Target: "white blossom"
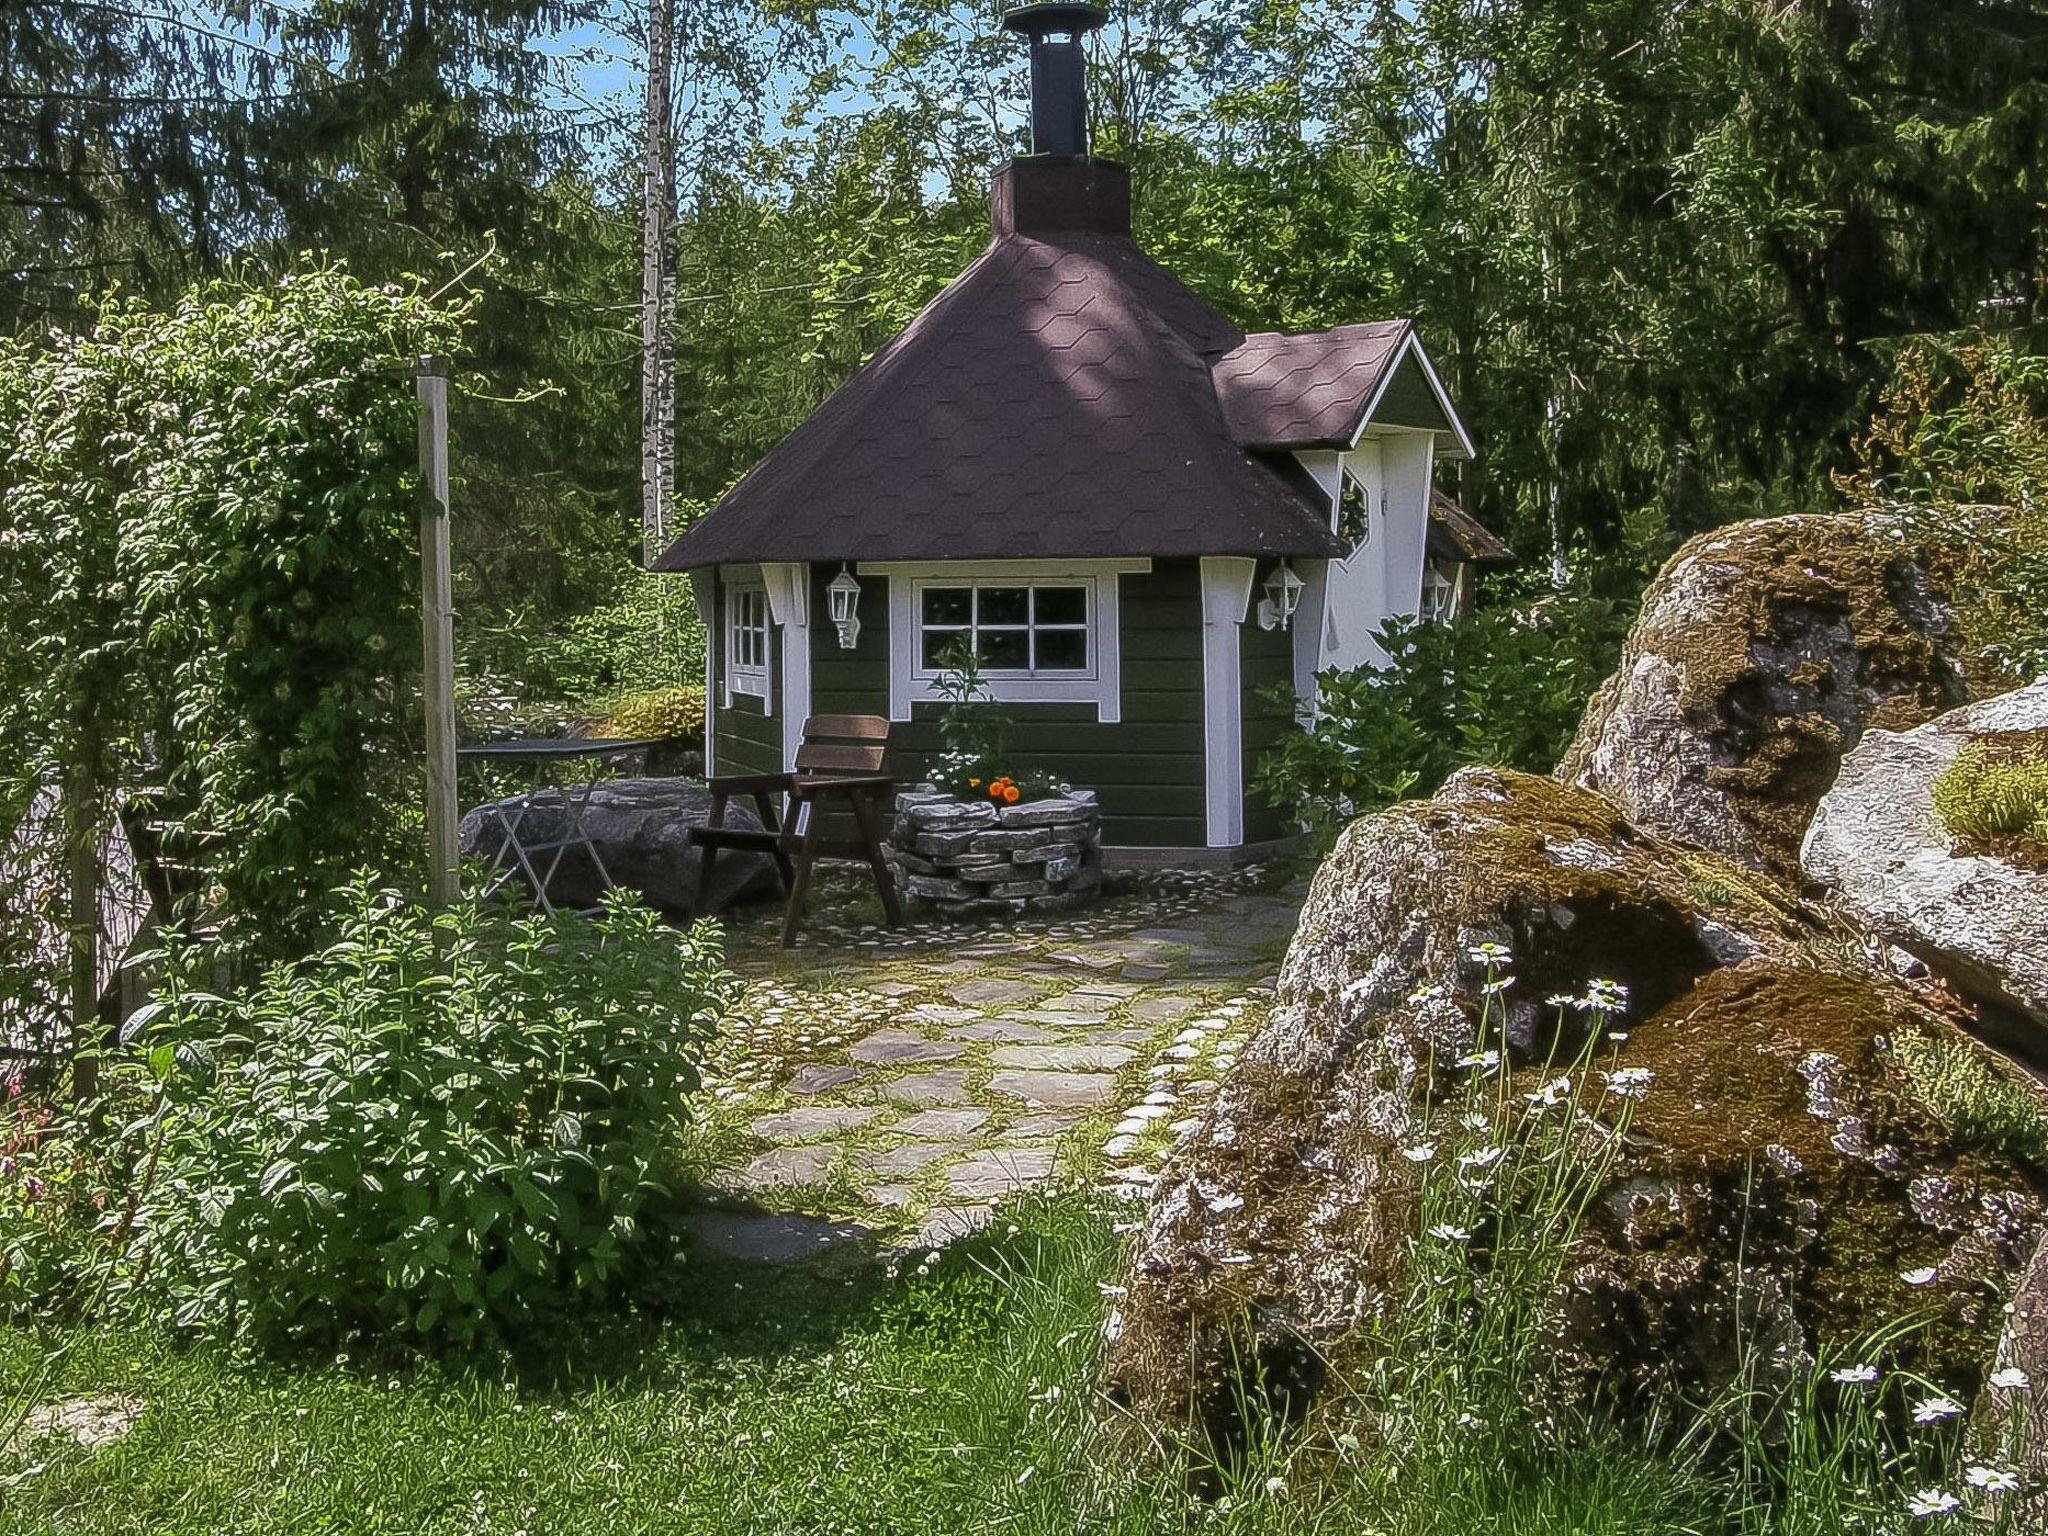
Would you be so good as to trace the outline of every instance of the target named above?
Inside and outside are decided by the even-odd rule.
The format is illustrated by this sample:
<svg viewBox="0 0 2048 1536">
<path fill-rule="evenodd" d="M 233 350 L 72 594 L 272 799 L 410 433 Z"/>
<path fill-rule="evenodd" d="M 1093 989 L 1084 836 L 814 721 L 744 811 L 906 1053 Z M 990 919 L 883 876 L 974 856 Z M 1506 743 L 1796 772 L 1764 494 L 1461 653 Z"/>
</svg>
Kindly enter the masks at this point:
<svg viewBox="0 0 2048 1536">
<path fill-rule="evenodd" d="M 1917 1519 L 1925 1519 L 1953 1512 L 1960 1507 L 1960 1500 L 1947 1491 L 1938 1489 L 1926 1489 L 1913 1493 L 1908 1500 L 1908 1511 Z"/>
<path fill-rule="evenodd" d="M 1971 1487 L 1987 1492 L 2002 1493 L 2017 1491 L 2020 1478 L 2011 1470 L 1981 1465 L 1972 1465 L 1966 1469 L 1965 1480 Z"/>
<path fill-rule="evenodd" d="M 1470 1229 L 1443 1222 L 1428 1228 L 1428 1235 L 1441 1241 L 1460 1243 L 1468 1241 L 1472 1235 Z"/>
<path fill-rule="evenodd" d="M 1989 1383 L 1992 1387 L 2003 1390 L 2026 1390 L 2031 1382 L 2025 1371 L 2017 1367 L 2007 1367 L 1994 1372 L 1989 1379 Z"/>
<path fill-rule="evenodd" d="M 1428 1142 L 1400 1148 L 1400 1155 L 1412 1163 L 1420 1164 L 1428 1162 L 1435 1156 L 1436 1147 Z"/>
<path fill-rule="evenodd" d="M 1938 1394 L 1915 1405 L 1913 1411 L 1914 1423 L 1921 1425 L 1936 1424 L 1956 1417 L 1963 1412 L 1963 1406 L 1944 1395 Z"/>
<path fill-rule="evenodd" d="M 1652 1070 L 1645 1067 L 1625 1067 L 1603 1074 L 1609 1092 L 1626 1099 L 1639 1100 L 1645 1097 L 1654 1077 Z"/>
<path fill-rule="evenodd" d="M 1837 1369 L 1831 1373 L 1831 1379 L 1838 1384 L 1847 1385 L 1871 1385 L 1879 1380 L 1880 1373 L 1875 1365 L 1865 1364 L 1856 1365 Z"/>
<path fill-rule="evenodd" d="M 1921 1267 L 1901 1272 L 1900 1279 L 1909 1286 L 1922 1287 L 1932 1284 L 1937 1277 L 1937 1270 L 1932 1267 Z"/>
</svg>

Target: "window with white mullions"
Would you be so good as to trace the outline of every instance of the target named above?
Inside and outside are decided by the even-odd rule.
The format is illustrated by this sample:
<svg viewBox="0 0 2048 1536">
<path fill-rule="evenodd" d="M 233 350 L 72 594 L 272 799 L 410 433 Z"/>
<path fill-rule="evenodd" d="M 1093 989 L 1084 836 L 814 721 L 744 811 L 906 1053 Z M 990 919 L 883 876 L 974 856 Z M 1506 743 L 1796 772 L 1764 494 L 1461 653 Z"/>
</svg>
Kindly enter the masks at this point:
<svg viewBox="0 0 2048 1536">
<path fill-rule="evenodd" d="M 726 600 L 727 627 L 726 676 L 728 691 L 766 699 L 768 695 L 769 615 L 765 588 L 739 586 L 728 590 Z"/>
<path fill-rule="evenodd" d="M 964 639 L 979 656 L 984 672 L 993 675 L 1086 674 L 1090 667 L 1090 587 L 1087 583 L 1030 584 L 992 582 L 969 584 L 924 584 L 920 590 L 920 665 L 927 674 L 942 669 L 948 649 Z"/>
</svg>

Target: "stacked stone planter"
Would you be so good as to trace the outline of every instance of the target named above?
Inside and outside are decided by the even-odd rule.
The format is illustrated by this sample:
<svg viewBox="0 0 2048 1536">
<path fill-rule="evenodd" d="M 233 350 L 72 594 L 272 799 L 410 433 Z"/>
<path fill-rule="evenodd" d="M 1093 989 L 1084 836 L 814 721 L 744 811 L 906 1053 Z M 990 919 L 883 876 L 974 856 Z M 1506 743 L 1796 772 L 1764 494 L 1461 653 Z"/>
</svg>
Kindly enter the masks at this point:
<svg viewBox="0 0 2048 1536">
<path fill-rule="evenodd" d="M 994 915 L 1073 909 L 1100 891 L 1102 872 L 1099 811 L 1093 791 L 1071 790 L 1061 795 L 1000 807 L 985 799 L 963 799 L 925 784 L 900 794 L 890 845 L 907 896 L 948 916 Z"/>
</svg>

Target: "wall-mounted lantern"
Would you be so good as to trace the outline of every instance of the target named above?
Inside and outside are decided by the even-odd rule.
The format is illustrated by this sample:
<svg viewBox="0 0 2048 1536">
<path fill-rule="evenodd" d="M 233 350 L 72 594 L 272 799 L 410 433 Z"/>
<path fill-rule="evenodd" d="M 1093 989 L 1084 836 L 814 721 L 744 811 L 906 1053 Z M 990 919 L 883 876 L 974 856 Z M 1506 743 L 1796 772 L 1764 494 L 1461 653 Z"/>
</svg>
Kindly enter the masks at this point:
<svg viewBox="0 0 2048 1536">
<path fill-rule="evenodd" d="M 843 564 L 841 573 L 828 584 L 831 619 L 837 631 L 839 644 L 842 649 L 852 649 L 856 647 L 860 626 L 858 605 L 861 589 L 858 582 Z"/>
<path fill-rule="evenodd" d="M 1258 620 L 1263 629 L 1288 629 L 1298 606 L 1305 584 L 1284 560 L 1267 579 L 1263 585 L 1264 595 L 1258 607 Z"/>
</svg>

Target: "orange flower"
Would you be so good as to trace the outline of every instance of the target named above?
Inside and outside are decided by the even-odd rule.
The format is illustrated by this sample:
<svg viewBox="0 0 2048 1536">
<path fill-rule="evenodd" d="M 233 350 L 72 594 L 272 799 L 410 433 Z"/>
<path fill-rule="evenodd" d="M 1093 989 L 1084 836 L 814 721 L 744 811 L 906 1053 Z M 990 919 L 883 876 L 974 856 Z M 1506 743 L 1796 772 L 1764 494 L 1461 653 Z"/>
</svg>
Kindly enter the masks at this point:
<svg viewBox="0 0 2048 1536">
<path fill-rule="evenodd" d="M 1012 783 L 1003 790 L 1003 797 L 1006 804 L 1016 804 L 1021 797 L 1020 790 Z"/>
</svg>

